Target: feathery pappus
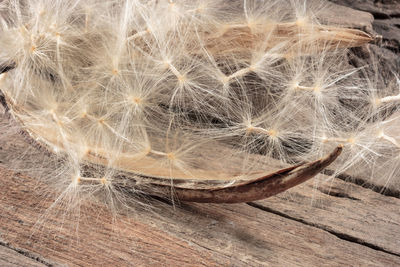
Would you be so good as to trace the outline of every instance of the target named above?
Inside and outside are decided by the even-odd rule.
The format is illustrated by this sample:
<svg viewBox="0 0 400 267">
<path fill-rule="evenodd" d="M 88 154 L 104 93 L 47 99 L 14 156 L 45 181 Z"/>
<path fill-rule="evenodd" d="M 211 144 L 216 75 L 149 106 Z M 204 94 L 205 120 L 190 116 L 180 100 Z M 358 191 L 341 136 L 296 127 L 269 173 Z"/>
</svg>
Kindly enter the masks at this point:
<svg viewBox="0 0 400 267">
<path fill-rule="evenodd" d="M 269 197 L 308 180 L 329 166 L 336 175 L 366 163 L 373 170 L 382 167 L 372 164 L 380 157 L 387 157 L 387 179 L 398 179 L 400 167 L 400 142 L 391 130 L 399 119 L 395 111 L 400 98 L 400 82 L 398 74 L 393 73 L 392 82 L 381 88 L 376 65 L 366 59 L 360 67 L 349 64 L 352 48 L 366 46 L 375 39 L 364 31 L 320 23 L 317 14 L 323 7 L 320 1 L 293 0 L 233 1 L 210 0 L 155 1 L 123 0 L 117 1 L 79 0 L 57 1 L 52 0 L 24 1 L 7 0 L 0 3 L 0 53 L 2 102 L 11 123 L 3 126 L 4 137 L 17 131 L 30 143 L 26 153 L 15 155 L 15 168 L 19 168 L 17 163 L 29 161 L 37 177 L 51 185 L 65 198 L 78 200 L 98 195 L 108 203 L 125 202 L 130 195 L 140 205 L 140 196 L 151 195 L 185 201 L 224 203 L 246 202 Z"/>
</svg>

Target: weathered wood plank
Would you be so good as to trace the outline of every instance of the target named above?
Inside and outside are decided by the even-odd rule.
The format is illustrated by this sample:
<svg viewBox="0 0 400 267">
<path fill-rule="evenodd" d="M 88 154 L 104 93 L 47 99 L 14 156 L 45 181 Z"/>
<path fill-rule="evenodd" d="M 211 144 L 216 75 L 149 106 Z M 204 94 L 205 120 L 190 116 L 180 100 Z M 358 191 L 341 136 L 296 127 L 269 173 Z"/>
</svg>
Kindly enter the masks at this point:
<svg viewBox="0 0 400 267">
<path fill-rule="evenodd" d="M 245 204 L 225 205 L 183 204 L 175 209 L 171 206 L 155 201 L 153 211 L 137 211 L 134 216 L 118 215 L 117 220 L 113 221 L 112 215 L 104 208 L 94 203 L 88 203 L 80 209 L 81 217 L 78 228 L 76 218 L 60 216 L 64 213 L 56 207 L 47 217 L 46 221 L 33 228 L 39 217 L 55 199 L 49 198 L 40 201 L 40 189 L 33 180 L 22 176 L 13 176 L 11 172 L 2 168 L 0 178 L 3 194 L 0 200 L 0 231 L 6 240 L 16 246 L 33 251 L 53 260 L 73 266 L 95 264 L 111 265 L 116 263 L 120 266 L 139 265 L 153 266 L 158 265 L 206 266 L 227 265 L 237 266 L 284 265 L 337 265 L 394 266 L 400 264 L 400 257 L 338 238 L 327 231 L 267 212 L 257 209 Z M 346 222 L 347 218 L 341 217 L 342 221 Z"/>
<path fill-rule="evenodd" d="M 379 73 L 388 85 L 393 77 L 393 73 L 400 73 L 400 31 L 399 29 L 400 1 L 396 0 L 375 1 L 373 0 L 328 0 L 334 3 L 341 8 L 346 8 L 350 11 L 366 13 L 371 19 L 373 15 L 374 20 L 368 22 L 367 17 L 358 13 L 358 15 L 351 15 L 347 12 L 343 12 L 344 16 L 338 14 L 342 11 L 338 9 L 332 9 L 327 12 L 326 17 L 336 19 L 339 21 L 343 18 L 344 23 L 352 27 L 359 28 L 364 24 L 372 23 L 372 31 L 382 36 L 382 43 L 380 46 L 372 45 L 368 48 L 370 53 L 379 59 Z M 376 166 L 382 166 L 386 160 L 378 160 L 374 166 L 370 164 L 349 170 L 347 174 L 353 177 L 353 181 L 357 181 L 358 184 L 363 184 L 367 187 L 374 187 L 377 191 L 385 189 L 388 194 L 400 197 L 400 179 L 395 178 L 390 180 L 386 175 L 381 175 L 381 172 L 372 170 Z M 388 132 L 391 136 L 395 137 L 399 136 L 397 132 Z M 398 120 L 391 124 L 398 124 Z M 366 29 L 370 29 L 369 24 Z M 328 14 L 332 11 L 332 15 Z"/>
<path fill-rule="evenodd" d="M 273 212 L 279 212 L 310 225 L 333 232 L 348 239 L 358 240 L 356 242 L 367 244 L 374 247 L 400 256 L 400 199 L 392 197 L 385 196 L 368 189 L 336 179 L 326 179 L 329 177 L 323 176 L 317 180 L 311 181 L 284 193 L 265 200 L 256 202 L 261 208 L 265 208 Z"/>
<path fill-rule="evenodd" d="M 56 208 L 47 216 L 44 222 L 39 221 L 39 217 L 45 214 L 45 210 L 53 203 L 54 198 L 40 198 L 40 190 L 34 180 L 24 177 L 14 176 L 2 168 L 1 173 L 2 194 L 0 201 L 0 231 L 4 238 L 14 246 L 29 250 L 62 263 L 72 266 L 102 265 L 109 266 L 117 264 L 121 266 L 150 266 L 161 265 L 176 266 L 183 264 L 190 266 L 216 266 L 228 260 L 211 253 L 205 249 L 193 246 L 182 240 L 152 227 L 137 220 L 130 220 L 121 215 L 120 219 L 114 222 L 112 214 L 102 207 L 93 203 L 92 207 L 81 207 L 79 220 L 74 216 L 64 217 L 64 211 Z"/>
<path fill-rule="evenodd" d="M 375 17 L 387 18 L 394 17 L 398 17 L 400 14 L 400 2 L 397 0 L 341 0 L 329 0 L 332 2 L 342 5 L 348 6 L 352 8 L 369 12 L 375 15 Z"/>
<path fill-rule="evenodd" d="M 21 254 L 16 251 L 1 245 L 0 246 L 0 266 L 5 267 L 27 266 L 38 267 L 44 267 L 48 265 L 46 265 Z"/>
<path fill-rule="evenodd" d="M 326 1 L 328 2 L 324 2 L 324 8 L 320 10 L 317 14 L 318 18 L 324 23 L 331 25 L 335 25 L 342 26 L 350 28 L 359 29 L 365 31 L 374 36 L 376 34 L 373 29 L 372 24 L 374 17 L 370 13 L 357 10 L 341 5 L 339 5 Z"/>
</svg>

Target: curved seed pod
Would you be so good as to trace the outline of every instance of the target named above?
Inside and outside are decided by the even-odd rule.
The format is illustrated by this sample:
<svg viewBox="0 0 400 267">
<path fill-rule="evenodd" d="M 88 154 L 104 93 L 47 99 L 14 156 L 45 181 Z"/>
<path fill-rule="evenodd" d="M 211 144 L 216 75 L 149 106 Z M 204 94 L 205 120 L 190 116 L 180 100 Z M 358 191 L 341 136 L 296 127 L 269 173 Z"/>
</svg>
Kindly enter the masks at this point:
<svg viewBox="0 0 400 267">
<path fill-rule="evenodd" d="M 214 56 L 222 56 L 257 47 L 263 47 L 265 51 L 273 48 L 281 43 L 286 43 L 290 46 L 289 50 L 301 55 L 308 55 L 326 50 L 334 50 L 340 48 L 358 47 L 373 42 L 376 38 L 365 32 L 360 30 L 335 27 L 323 25 L 313 25 L 309 27 L 303 27 L 299 30 L 299 26 L 295 23 L 280 23 L 268 25 L 267 30 L 265 25 L 259 25 L 259 30 L 255 25 L 253 29 L 246 26 L 236 26 L 228 28 L 225 32 L 214 35 L 210 34 L 205 36 L 206 41 L 205 46 Z M 266 38 L 268 38 L 268 43 L 264 44 Z M 289 54 L 280 56 L 291 56 Z"/>
<path fill-rule="evenodd" d="M 75 6 L 51 6 L 36 14 L 36 9 L 21 17 L 18 12 L 5 24 L 0 42 L 5 51 L 0 57 L 0 73 L 10 71 L 0 75 L 3 97 L 0 101 L 22 130 L 29 143 L 45 152 L 52 159 L 62 159 L 63 177 L 48 177 L 61 190 L 93 194 L 102 190 L 121 192 L 129 191 L 196 202 L 233 203 L 257 200 L 277 194 L 310 179 L 335 160 L 342 151 L 341 143 L 356 144 L 352 137 L 338 138 L 341 122 L 360 119 L 354 110 L 360 99 L 364 97 L 363 85 L 355 77 L 359 70 L 347 64 L 348 48 L 363 46 L 375 38 L 362 31 L 320 24 L 313 14 L 314 8 L 307 12 L 298 1 L 291 1 L 291 9 L 281 0 L 239 1 L 235 4 L 216 1 L 208 8 L 204 1 L 144 1 L 128 0 L 116 3 L 95 1 L 93 7 L 102 15 L 93 17 L 84 1 L 78 1 Z M 16 11 L 31 10 L 26 6 L 15 6 Z M 349 93 L 360 92 L 357 96 L 347 100 Z M 313 161 L 330 152 L 328 157 Z M 311 162 L 289 167 L 300 162 Z"/>
<path fill-rule="evenodd" d="M 332 153 L 325 157 L 316 161 L 302 164 L 279 170 L 275 172 L 256 179 L 240 183 L 236 185 L 224 187 L 219 187 L 203 189 L 196 189 L 196 184 L 192 184 L 192 188 L 182 186 L 178 184 L 173 187 L 175 196 L 178 200 L 183 201 L 205 203 L 238 203 L 254 201 L 264 199 L 285 191 L 310 179 L 319 173 L 333 162 L 340 154 L 342 150 L 342 146 L 338 146 Z M 151 194 L 166 196 L 171 192 L 170 186 L 157 184 L 153 185 L 154 190 Z M 172 184 L 176 184 L 173 179 Z M 203 184 L 208 181 L 202 181 Z"/>
<path fill-rule="evenodd" d="M 193 179 L 180 179 L 172 178 L 168 180 L 156 177 L 146 176 L 134 173 L 123 172 L 124 180 L 120 182 L 126 187 L 137 187 L 137 184 L 146 184 L 144 192 L 154 196 L 167 197 L 173 192 L 173 197 L 180 201 L 207 203 L 238 203 L 254 201 L 264 199 L 276 195 L 300 184 L 312 178 L 333 162 L 341 154 L 343 146 L 339 145 L 330 154 L 323 158 L 309 163 L 304 163 L 275 171 L 275 172 L 264 175 L 261 177 L 249 180 L 237 180 L 229 181 Z M 53 153 L 45 147 L 47 146 L 41 143 L 34 138 L 28 129 L 20 133 L 29 140 L 26 140 L 31 144 L 49 154 Z M 7 101 L 3 94 L 0 94 L 0 103 L 4 106 L 5 110 L 12 114 L 12 104 Z M 90 166 L 97 163 L 87 162 L 88 166 Z"/>
</svg>

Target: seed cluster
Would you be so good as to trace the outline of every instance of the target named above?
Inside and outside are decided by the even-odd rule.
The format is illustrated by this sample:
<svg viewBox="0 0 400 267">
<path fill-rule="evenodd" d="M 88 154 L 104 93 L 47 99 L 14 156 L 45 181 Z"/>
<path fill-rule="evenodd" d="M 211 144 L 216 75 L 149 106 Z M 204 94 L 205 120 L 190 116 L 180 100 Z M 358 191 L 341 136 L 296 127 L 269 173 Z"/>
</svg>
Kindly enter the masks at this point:
<svg viewBox="0 0 400 267">
<path fill-rule="evenodd" d="M 340 144 L 344 145 L 344 154 L 335 166 L 337 172 L 342 172 L 360 163 L 373 163 L 379 157 L 387 156 L 391 169 L 400 167 L 400 142 L 390 129 L 399 118 L 392 114 L 399 99 L 400 80 L 394 73 L 392 82 L 382 87 L 373 64 L 366 61 L 355 67 L 348 63 L 353 56 L 351 48 L 365 45 L 372 39 L 364 32 L 328 25 L 321 25 L 316 18 L 320 2 L 299 0 L 227 1 L 215 0 L 149 1 L 129 0 L 111 1 L 87 0 L 49 1 L 10 1 L 1 2 L 0 63 L 15 64 L 15 68 L 0 75 L 0 87 L 14 116 L 31 136 L 53 153 L 55 159 L 61 159 L 65 175 L 52 178 L 72 192 L 82 186 L 88 193 L 104 188 L 113 193 L 116 185 L 129 184 L 129 176 L 116 176 L 117 171 L 162 179 L 168 178 L 229 180 L 244 179 L 264 172 L 275 166 L 317 159 Z M 89 171 L 85 169 L 88 162 L 93 164 Z"/>
</svg>

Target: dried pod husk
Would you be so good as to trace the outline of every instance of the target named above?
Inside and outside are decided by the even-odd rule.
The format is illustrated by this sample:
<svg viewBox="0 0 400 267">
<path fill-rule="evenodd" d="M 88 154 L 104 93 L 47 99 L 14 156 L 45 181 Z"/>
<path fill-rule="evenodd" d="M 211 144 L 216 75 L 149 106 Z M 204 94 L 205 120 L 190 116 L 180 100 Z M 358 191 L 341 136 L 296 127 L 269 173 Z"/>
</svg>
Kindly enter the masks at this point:
<svg viewBox="0 0 400 267">
<path fill-rule="evenodd" d="M 100 187 L 115 190 L 129 188 L 152 195 L 176 198 L 183 201 L 230 203 L 258 200 L 284 191 L 316 175 L 335 160 L 342 150 L 339 138 L 327 145 L 322 133 L 337 133 L 336 126 L 339 116 L 353 113 L 341 101 L 340 96 L 347 93 L 355 82 L 348 78 L 358 70 L 343 63 L 349 48 L 362 46 L 374 39 L 362 31 L 320 24 L 312 15 L 302 14 L 297 1 L 292 1 L 290 9 L 279 1 L 246 1 L 236 6 L 219 1 L 215 4 L 201 1 L 163 2 L 155 1 L 143 2 L 131 0 L 118 3 L 92 1 L 88 3 L 44 5 L 42 11 L 11 3 L 23 16 L 17 12 L 5 25 L 0 42 L 5 49 L 0 55 L 4 63 L 1 87 L 9 114 L 33 145 L 42 149 L 53 158 L 63 158 L 68 170 L 63 184 L 67 189 L 95 191 Z M 100 16 L 93 16 L 91 9 L 97 10 Z"/>
</svg>

